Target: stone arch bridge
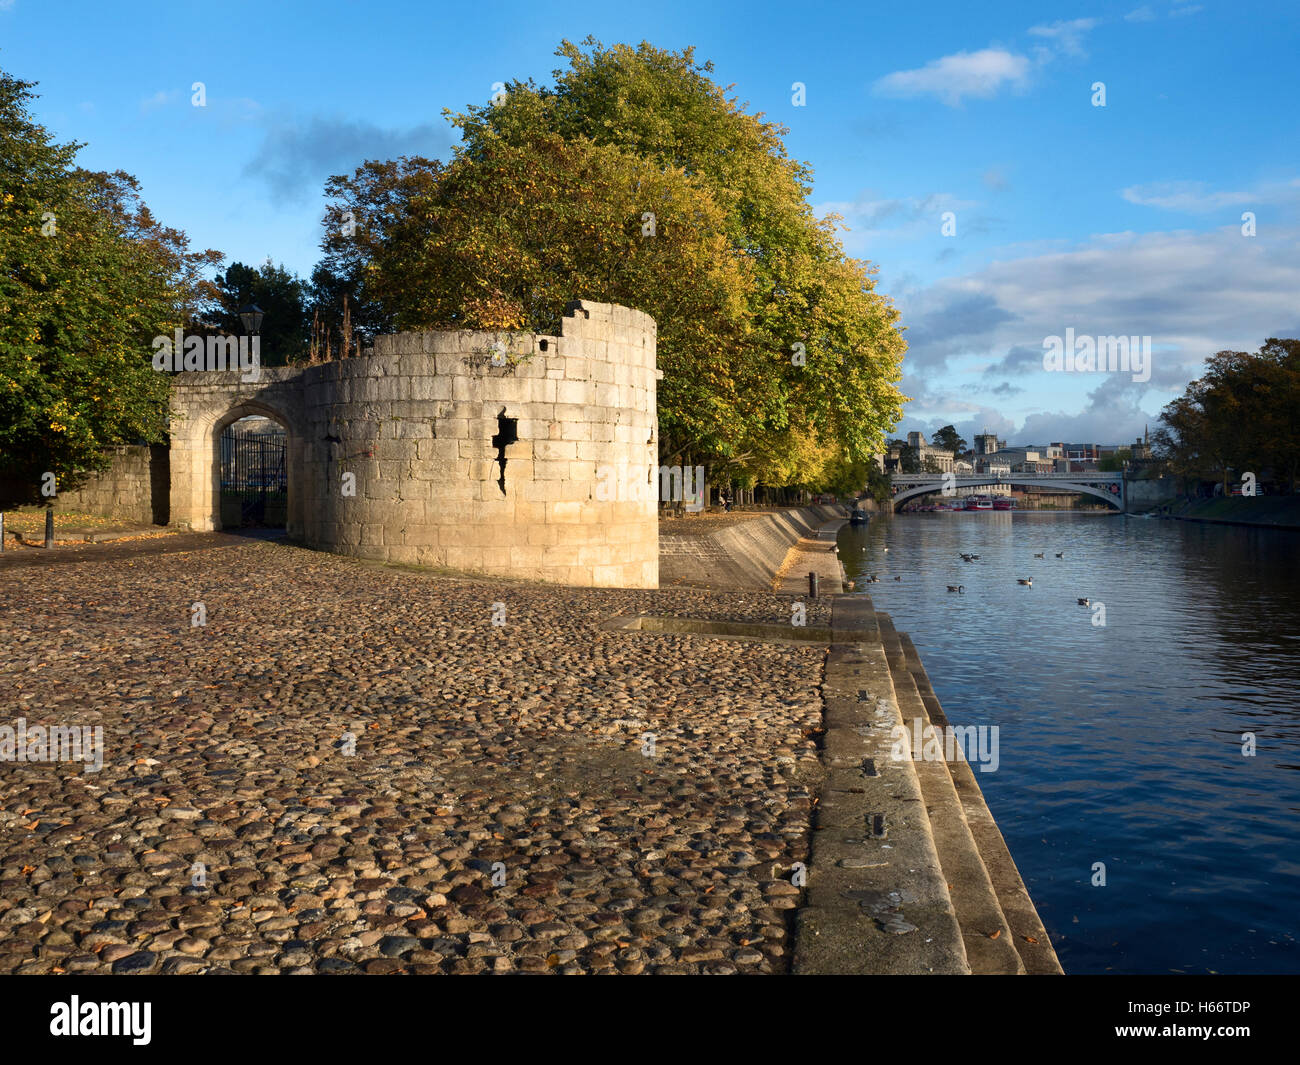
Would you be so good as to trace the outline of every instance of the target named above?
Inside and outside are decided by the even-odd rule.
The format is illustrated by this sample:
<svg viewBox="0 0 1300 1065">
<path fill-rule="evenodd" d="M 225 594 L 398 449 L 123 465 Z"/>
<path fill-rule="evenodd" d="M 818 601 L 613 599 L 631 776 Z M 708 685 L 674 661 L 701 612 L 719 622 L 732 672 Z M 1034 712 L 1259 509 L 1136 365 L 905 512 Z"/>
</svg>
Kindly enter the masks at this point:
<svg viewBox="0 0 1300 1065">
<path fill-rule="evenodd" d="M 988 475 L 958 476 L 947 474 L 893 474 L 892 479 L 893 496 L 892 503 L 895 510 L 904 504 L 919 497 L 935 493 L 992 486 L 1013 487 L 1040 487 L 1092 496 L 1103 500 L 1119 511 L 1127 511 L 1127 496 L 1123 473 L 992 474 Z"/>
</svg>

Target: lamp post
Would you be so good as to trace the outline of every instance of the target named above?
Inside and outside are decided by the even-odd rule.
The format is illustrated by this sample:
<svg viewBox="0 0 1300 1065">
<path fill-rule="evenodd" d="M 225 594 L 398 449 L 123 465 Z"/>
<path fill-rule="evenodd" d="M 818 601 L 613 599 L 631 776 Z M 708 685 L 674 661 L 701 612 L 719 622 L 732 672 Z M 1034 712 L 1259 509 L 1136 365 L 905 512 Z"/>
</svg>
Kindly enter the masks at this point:
<svg viewBox="0 0 1300 1065">
<path fill-rule="evenodd" d="M 263 310 L 254 303 L 241 308 L 238 313 L 246 332 L 250 335 L 260 333 L 260 329 L 264 316 Z"/>
</svg>

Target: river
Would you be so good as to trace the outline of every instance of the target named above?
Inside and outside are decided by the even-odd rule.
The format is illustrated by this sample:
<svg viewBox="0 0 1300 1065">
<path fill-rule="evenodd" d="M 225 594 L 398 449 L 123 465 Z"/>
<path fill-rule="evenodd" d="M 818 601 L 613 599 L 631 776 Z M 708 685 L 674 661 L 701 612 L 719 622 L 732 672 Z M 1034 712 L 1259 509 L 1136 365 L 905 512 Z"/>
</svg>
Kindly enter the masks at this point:
<svg viewBox="0 0 1300 1065">
<path fill-rule="evenodd" d="M 1300 533 L 1092 514 L 973 512 L 874 516 L 867 528 L 844 526 L 838 545 L 848 576 L 876 573 L 881 581 L 863 588 L 914 642 L 953 725 L 997 725 L 1001 765 L 976 776 L 1067 973 L 1300 973 L 1297 911 L 1300 906 Z M 1105 863 L 1105 886 L 1093 886 L 1095 863 Z M 1255 735 L 1255 756 L 1242 754 L 1247 732 Z M 978 554 L 979 561 L 963 563 L 958 552 Z"/>
</svg>

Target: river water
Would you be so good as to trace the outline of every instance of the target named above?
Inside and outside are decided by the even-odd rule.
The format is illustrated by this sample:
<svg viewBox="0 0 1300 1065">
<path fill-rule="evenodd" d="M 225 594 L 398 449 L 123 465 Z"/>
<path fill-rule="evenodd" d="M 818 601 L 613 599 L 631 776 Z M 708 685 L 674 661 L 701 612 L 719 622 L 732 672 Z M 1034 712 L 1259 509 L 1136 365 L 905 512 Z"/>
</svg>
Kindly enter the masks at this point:
<svg viewBox="0 0 1300 1065">
<path fill-rule="evenodd" d="M 1067 973 L 1300 973 L 1300 533 L 1092 514 L 973 512 L 874 516 L 866 528 L 844 526 L 838 548 L 849 576 L 876 573 L 881 581 L 863 588 L 913 640 L 952 725 L 998 725 L 1001 764 L 976 776 Z M 1095 864 L 1104 862 L 1105 886 L 1093 886 Z M 1256 755 L 1242 754 L 1247 732 L 1255 735 Z M 964 594 L 949 594 L 947 584 L 964 585 Z M 959 551 L 982 556 L 966 564 Z"/>
</svg>

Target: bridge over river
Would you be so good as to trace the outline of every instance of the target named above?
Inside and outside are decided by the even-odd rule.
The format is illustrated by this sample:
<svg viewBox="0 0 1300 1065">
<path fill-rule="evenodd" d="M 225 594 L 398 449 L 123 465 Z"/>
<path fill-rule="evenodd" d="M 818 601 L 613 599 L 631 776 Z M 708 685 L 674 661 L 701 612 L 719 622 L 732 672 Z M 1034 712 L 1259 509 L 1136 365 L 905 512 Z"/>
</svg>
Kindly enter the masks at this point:
<svg viewBox="0 0 1300 1065">
<path fill-rule="evenodd" d="M 1004 487 L 1042 487 L 1058 491 L 1090 495 L 1104 500 L 1120 512 L 1128 509 L 1124 475 L 1117 473 L 1076 473 L 998 474 L 959 476 L 948 473 L 893 474 L 892 479 L 894 510 L 921 496 L 937 493 L 952 497 L 963 489 L 995 486 Z"/>
</svg>

